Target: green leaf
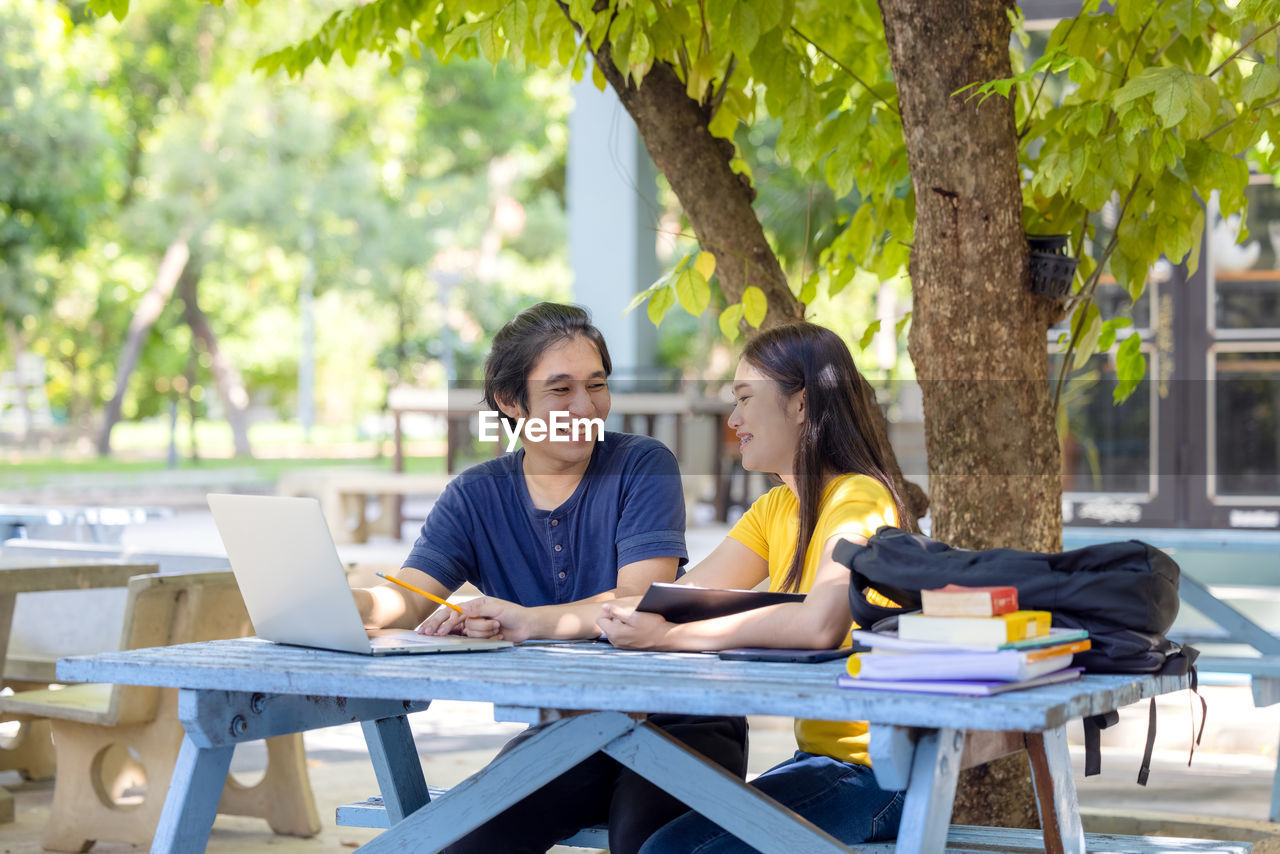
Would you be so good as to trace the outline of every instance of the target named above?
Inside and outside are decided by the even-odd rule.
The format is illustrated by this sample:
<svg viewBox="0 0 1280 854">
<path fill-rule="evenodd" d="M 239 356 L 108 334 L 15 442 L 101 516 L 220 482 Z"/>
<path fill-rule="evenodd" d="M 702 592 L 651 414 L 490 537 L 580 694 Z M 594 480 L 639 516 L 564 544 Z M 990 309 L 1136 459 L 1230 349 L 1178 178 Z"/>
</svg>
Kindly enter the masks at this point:
<svg viewBox="0 0 1280 854">
<path fill-rule="evenodd" d="M 691 315 L 698 316 L 704 311 L 709 303 L 710 295 L 710 289 L 706 279 L 696 268 L 690 268 L 682 271 L 676 279 L 675 290 L 681 306 Z"/>
<path fill-rule="evenodd" d="M 1146 369 L 1146 360 L 1140 349 L 1142 341 L 1139 333 L 1134 332 L 1120 345 L 1116 357 L 1116 365 L 1117 385 L 1113 392 L 1113 403 L 1118 404 L 1126 401 L 1143 379 Z"/>
<path fill-rule="evenodd" d="M 698 271 L 707 281 L 714 275 L 716 267 L 716 259 L 713 253 L 706 251 L 702 251 L 697 256 L 694 262 L 694 269 Z"/>
<path fill-rule="evenodd" d="M 507 40 L 514 44 L 518 44 L 523 41 L 528 25 L 529 14 L 527 5 L 521 0 L 512 0 L 502 12 L 502 24 Z"/>
<path fill-rule="evenodd" d="M 1164 69 L 1157 67 L 1149 67 L 1118 90 L 1112 96 L 1113 105 L 1119 106 L 1151 94 L 1160 87 L 1161 79 L 1164 75 Z"/>
<path fill-rule="evenodd" d="M 668 309 L 676 302 L 672 289 L 667 286 L 655 292 L 648 305 L 647 310 L 648 317 L 655 326 L 659 326 Z"/>
<path fill-rule="evenodd" d="M 758 328 L 764 320 L 768 309 L 767 297 L 759 287 L 749 286 L 743 291 L 742 301 L 744 317 L 751 326 Z"/>
<path fill-rule="evenodd" d="M 819 274 L 815 271 L 808 276 L 802 286 L 797 300 L 806 305 L 810 303 L 816 298 L 819 284 Z"/>
<path fill-rule="evenodd" d="M 1165 127 L 1173 127 L 1183 120 L 1187 114 L 1193 95 L 1193 88 L 1188 75 L 1181 69 L 1168 69 L 1171 73 L 1163 75 L 1163 81 L 1153 95 L 1153 110 L 1162 120 Z"/>
<path fill-rule="evenodd" d="M 728 23 L 730 44 L 735 54 L 742 57 L 748 56 L 759 39 L 760 31 L 760 23 L 756 12 L 751 4 L 743 2 L 736 5 L 730 15 Z"/>
<path fill-rule="evenodd" d="M 1132 325 L 1132 319 L 1123 317 L 1117 317 L 1104 322 L 1102 326 L 1102 332 L 1097 342 L 1097 348 L 1098 352 L 1108 352 L 1114 345 L 1117 329 L 1123 327 Z"/>
<path fill-rule="evenodd" d="M 895 339 L 901 336 L 904 329 L 910 321 L 912 316 L 912 312 L 907 312 L 903 317 L 896 322 L 895 327 Z"/>
<path fill-rule="evenodd" d="M 1273 64 L 1259 64 L 1244 82 L 1241 92 L 1241 98 L 1246 106 L 1251 105 L 1257 102 L 1274 98 L 1280 87 L 1280 67 Z"/>
<path fill-rule="evenodd" d="M 495 64 L 503 57 L 505 42 L 498 32 L 496 20 L 493 16 L 482 21 L 475 35 L 484 56 L 490 63 Z"/>
<path fill-rule="evenodd" d="M 668 286 L 673 278 L 673 273 L 668 273 L 661 277 L 645 289 L 634 296 L 624 311 L 624 315 L 628 314 L 636 308 L 642 303 L 649 299 L 659 290 Z"/>
<path fill-rule="evenodd" d="M 737 303 L 729 306 L 720 313 L 718 323 L 722 334 L 731 341 L 735 341 L 740 334 L 739 325 L 744 311 L 742 303 Z"/>
<path fill-rule="evenodd" d="M 882 320 L 878 319 L 868 325 L 861 336 L 859 342 L 859 350 L 865 350 L 873 341 L 876 335 L 880 331 Z"/>
<path fill-rule="evenodd" d="M 1073 370 L 1081 370 L 1097 350 L 1097 344 L 1102 332 L 1102 324 L 1098 307 L 1094 302 L 1082 304 L 1074 311 L 1071 323 L 1071 328 L 1076 339 L 1076 345 L 1073 362 Z"/>
</svg>

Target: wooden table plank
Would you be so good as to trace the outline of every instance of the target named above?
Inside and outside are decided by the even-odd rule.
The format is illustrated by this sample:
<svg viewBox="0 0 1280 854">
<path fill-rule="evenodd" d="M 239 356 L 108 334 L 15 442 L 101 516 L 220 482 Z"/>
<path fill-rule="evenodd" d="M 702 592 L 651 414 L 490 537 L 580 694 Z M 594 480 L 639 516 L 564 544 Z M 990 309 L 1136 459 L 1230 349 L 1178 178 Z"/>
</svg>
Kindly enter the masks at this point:
<svg viewBox="0 0 1280 854">
<path fill-rule="evenodd" d="M 837 720 L 891 721 L 901 726 L 954 727 L 961 718 L 968 729 L 1043 731 L 1085 715 L 1096 714 L 1187 685 L 1184 677 L 1090 675 L 1079 681 L 983 698 L 978 704 L 971 698 L 889 692 L 852 691 L 835 685 L 844 663 L 798 664 L 722 661 L 710 655 L 616 651 L 604 644 L 518 647 L 499 651 L 377 658 L 279 645 L 251 638 L 62 659 L 58 666 L 59 679 L 209 689 L 372 698 L 471 700 L 523 707 L 723 715 L 769 715 Z"/>
</svg>

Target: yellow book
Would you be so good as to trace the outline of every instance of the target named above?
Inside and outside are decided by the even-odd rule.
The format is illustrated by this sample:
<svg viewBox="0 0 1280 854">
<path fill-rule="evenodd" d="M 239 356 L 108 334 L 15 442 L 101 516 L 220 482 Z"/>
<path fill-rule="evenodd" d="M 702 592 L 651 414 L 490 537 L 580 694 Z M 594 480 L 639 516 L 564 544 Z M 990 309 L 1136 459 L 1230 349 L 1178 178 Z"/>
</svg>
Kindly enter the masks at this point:
<svg viewBox="0 0 1280 854">
<path fill-rule="evenodd" d="M 999 644 L 1044 636 L 1049 632 L 1051 614 L 1047 611 L 1019 610 L 996 616 L 986 617 L 943 617 L 914 614 L 903 615 L 898 618 L 898 637 L 905 640 L 927 641 L 963 644 Z"/>
</svg>

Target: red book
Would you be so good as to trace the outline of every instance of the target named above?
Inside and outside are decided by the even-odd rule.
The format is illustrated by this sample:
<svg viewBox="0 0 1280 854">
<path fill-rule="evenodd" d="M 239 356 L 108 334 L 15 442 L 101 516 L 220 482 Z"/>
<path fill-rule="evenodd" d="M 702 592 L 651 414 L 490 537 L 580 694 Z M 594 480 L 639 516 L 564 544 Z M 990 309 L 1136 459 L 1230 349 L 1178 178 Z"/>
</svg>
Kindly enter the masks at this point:
<svg viewBox="0 0 1280 854">
<path fill-rule="evenodd" d="M 921 591 L 922 609 L 925 616 L 995 616 L 1018 610 L 1017 589 L 1011 586 L 973 587 L 949 584 L 941 588 Z"/>
</svg>

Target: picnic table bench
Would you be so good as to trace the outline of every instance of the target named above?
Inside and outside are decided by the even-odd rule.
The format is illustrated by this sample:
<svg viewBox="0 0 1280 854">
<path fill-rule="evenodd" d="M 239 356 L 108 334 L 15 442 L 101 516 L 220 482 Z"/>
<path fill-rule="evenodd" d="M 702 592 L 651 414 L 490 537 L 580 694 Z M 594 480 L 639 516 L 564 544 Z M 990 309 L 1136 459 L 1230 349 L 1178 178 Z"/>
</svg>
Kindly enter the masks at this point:
<svg viewBox="0 0 1280 854">
<path fill-rule="evenodd" d="M 373 760 L 389 829 L 362 851 L 438 850 L 600 749 L 767 853 L 833 854 L 851 850 L 646 723 L 644 712 L 726 715 L 755 714 L 872 721 L 871 752 L 880 784 L 907 791 L 897 851 L 941 851 L 949 844 L 988 846 L 1019 838 L 1051 851 L 1082 852 L 1086 846 L 1066 746 L 1065 723 L 1186 686 L 1186 678 L 1167 676 L 1087 676 L 1082 681 L 983 698 L 847 690 L 835 685 L 843 663 L 791 664 L 722 661 L 709 655 L 620 651 L 601 643 L 531 644 L 490 652 L 374 658 L 239 639 L 62 659 L 59 678 L 179 687 L 179 714 L 187 733 L 152 849 L 154 853 L 199 850 L 207 840 L 233 746 L 241 741 L 360 720 Z M 493 702 L 500 718 L 552 724 L 441 797 L 430 796 L 405 715 L 426 708 L 433 698 Z M 956 782 L 966 748 L 1002 751 L 1021 744 L 1029 747 L 1046 837 L 996 829 L 953 829 L 948 826 Z M 1116 851 L 1248 851 L 1250 845 L 1171 840 L 1159 847 L 1135 838 L 1104 843 Z"/>
</svg>

